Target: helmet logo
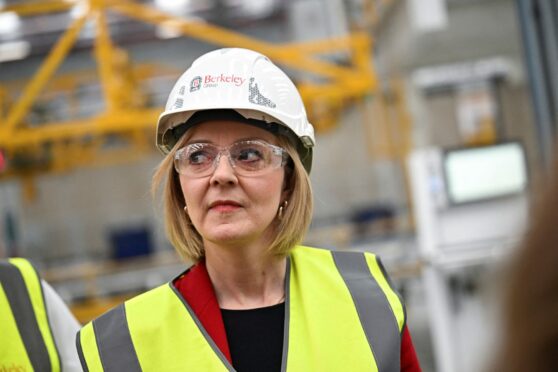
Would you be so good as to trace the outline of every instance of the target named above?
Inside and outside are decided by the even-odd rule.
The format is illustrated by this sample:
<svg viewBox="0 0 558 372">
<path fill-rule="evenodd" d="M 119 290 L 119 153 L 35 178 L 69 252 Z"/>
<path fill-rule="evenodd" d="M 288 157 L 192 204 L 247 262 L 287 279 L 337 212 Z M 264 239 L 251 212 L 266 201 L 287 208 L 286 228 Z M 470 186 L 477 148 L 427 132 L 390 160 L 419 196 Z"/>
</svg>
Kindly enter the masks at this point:
<svg viewBox="0 0 558 372">
<path fill-rule="evenodd" d="M 173 105 L 172 109 L 178 109 L 182 108 L 184 104 L 184 100 L 181 98 L 177 98 L 175 101 L 174 105 Z"/>
<path fill-rule="evenodd" d="M 202 78 L 199 76 L 195 76 L 190 83 L 190 92 L 193 92 L 199 90 L 201 87 Z"/>
<path fill-rule="evenodd" d="M 257 83 L 255 83 L 255 78 L 251 77 L 249 83 L 249 93 L 250 93 L 248 98 L 249 102 L 260 105 L 266 106 L 271 108 L 275 108 L 276 104 L 274 103 L 268 98 L 262 95 L 259 90 Z"/>
<path fill-rule="evenodd" d="M 213 88 L 217 87 L 221 84 L 233 85 L 237 87 L 241 86 L 245 81 L 246 79 L 240 76 L 233 75 L 227 75 L 222 73 L 217 75 L 205 75 L 203 81 L 203 88 Z"/>
</svg>

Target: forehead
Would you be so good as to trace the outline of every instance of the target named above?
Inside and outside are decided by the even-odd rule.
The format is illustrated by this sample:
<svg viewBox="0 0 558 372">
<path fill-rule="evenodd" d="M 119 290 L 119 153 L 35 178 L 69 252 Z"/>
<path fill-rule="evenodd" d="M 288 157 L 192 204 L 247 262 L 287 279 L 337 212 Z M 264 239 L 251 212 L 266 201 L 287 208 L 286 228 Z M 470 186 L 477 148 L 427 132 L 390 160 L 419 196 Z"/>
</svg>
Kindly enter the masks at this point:
<svg viewBox="0 0 558 372">
<path fill-rule="evenodd" d="M 276 139 L 275 135 L 261 128 L 251 125 L 235 121 L 219 120 L 214 121 L 209 121 L 201 123 L 192 128 L 188 132 L 189 138 L 187 142 L 206 141 L 222 145 L 226 145 L 244 139 L 262 139 L 271 143 L 275 143 Z"/>
</svg>

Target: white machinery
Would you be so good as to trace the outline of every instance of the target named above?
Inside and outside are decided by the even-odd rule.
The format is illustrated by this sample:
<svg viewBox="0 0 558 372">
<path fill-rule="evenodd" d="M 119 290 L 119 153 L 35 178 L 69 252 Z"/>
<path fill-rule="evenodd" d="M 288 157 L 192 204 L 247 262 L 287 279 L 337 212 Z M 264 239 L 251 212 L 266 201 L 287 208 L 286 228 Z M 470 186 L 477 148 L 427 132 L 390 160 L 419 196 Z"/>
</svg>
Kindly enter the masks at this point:
<svg viewBox="0 0 558 372">
<path fill-rule="evenodd" d="M 419 252 L 424 262 L 423 281 L 427 302 L 437 370 L 441 372 L 459 372 L 481 370 L 492 356 L 492 343 L 498 324 L 492 319 L 490 310 L 472 286 L 467 287 L 467 283 L 478 279 L 479 274 L 489 270 L 511 252 L 521 238 L 526 225 L 528 211 L 527 182 L 527 169 L 523 149 L 520 143 L 508 142 L 489 146 L 444 150 L 438 148 L 420 149 L 411 154 L 409 161 Z"/>
</svg>

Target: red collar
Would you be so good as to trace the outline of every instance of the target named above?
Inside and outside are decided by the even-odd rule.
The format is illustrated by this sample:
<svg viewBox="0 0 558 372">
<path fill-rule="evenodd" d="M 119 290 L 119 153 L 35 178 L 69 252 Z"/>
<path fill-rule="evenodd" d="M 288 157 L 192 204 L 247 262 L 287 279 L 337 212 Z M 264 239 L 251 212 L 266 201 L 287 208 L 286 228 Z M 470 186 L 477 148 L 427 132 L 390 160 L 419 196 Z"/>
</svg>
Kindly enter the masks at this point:
<svg viewBox="0 0 558 372">
<path fill-rule="evenodd" d="M 232 363 L 223 320 L 214 289 L 211 282 L 206 268 L 205 261 L 202 260 L 172 282 L 189 305 L 209 335 L 226 358 Z"/>
</svg>

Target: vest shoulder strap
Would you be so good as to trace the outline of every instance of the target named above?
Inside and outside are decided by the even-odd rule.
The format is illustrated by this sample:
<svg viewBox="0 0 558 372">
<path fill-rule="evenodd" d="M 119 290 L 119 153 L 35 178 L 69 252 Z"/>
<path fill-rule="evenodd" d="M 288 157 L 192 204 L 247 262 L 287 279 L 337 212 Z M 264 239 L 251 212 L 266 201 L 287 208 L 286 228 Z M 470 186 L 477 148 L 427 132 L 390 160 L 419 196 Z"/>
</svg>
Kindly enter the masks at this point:
<svg viewBox="0 0 558 372">
<path fill-rule="evenodd" d="M 305 286 L 313 290 L 305 290 L 305 296 L 314 296 L 317 290 L 325 285 L 320 291 L 334 293 L 337 298 L 331 299 L 332 303 L 326 304 L 321 295 L 317 295 L 315 303 L 322 303 L 322 309 L 319 313 L 318 317 L 333 317 L 343 309 L 345 317 L 354 312 L 364 332 L 365 339 L 379 371 L 399 371 L 401 335 L 405 322 L 406 315 L 403 304 L 393 287 L 378 257 L 371 253 L 348 251 L 333 251 L 300 246 L 294 249 L 292 256 L 294 269 L 299 279 L 299 286 Z M 336 312 L 330 314 L 328 308 L 336 307 Z M 345 304 L 352 301 L 352 312 Z M 345 290 L 337 289 L 339 285 L 346 288 Z M 339 304 L 339 298 L 343 298 L 343 303 Z M 315 284 L 303 284 L 309 281 Z M 323 319 L 322 323 L 327 323 L 327 319 Z M 313 309 L 314 313 L 319 310 Z M 347 297 L 342 293 L 347 293 Z"/>
<path fill-rule="evenodd" d="M 357 289 L 352 284 L 355 279 L 363 278 L 368 279 L 369 285 L 373 289 L 381 291 L 391 310 L 396 320 L 399 332 L 402 332 L 406 322 L 406 312 L 403 300 L 393 284 L 379 257 L 375 254 L 371 252 L 343 251 L 331 251 L 323 249 L 304 246 L 297 246 L 293 252 L 297 254 L 305 254 L 313 252 L 331 252 L 334 261 L 338 271 L 346 283 L 351 283 L 351 294 L 352 293 L 359 294 L 359 292 L 353 292 L 352 290 Z M 372 294 L 375 292 L 371 290 L 365 293 Z"/>
<path fill-rule="evenodd" d="M 49 371 L 60 371 L 60 361 L 48 319 L 40 277 L 29 261 L 22 258 L 13 258 L 6 261 L 0 261 L 0 281 L 21 339 L 27 353 L 27 357 L 34 370 Z"/>
</svg>

